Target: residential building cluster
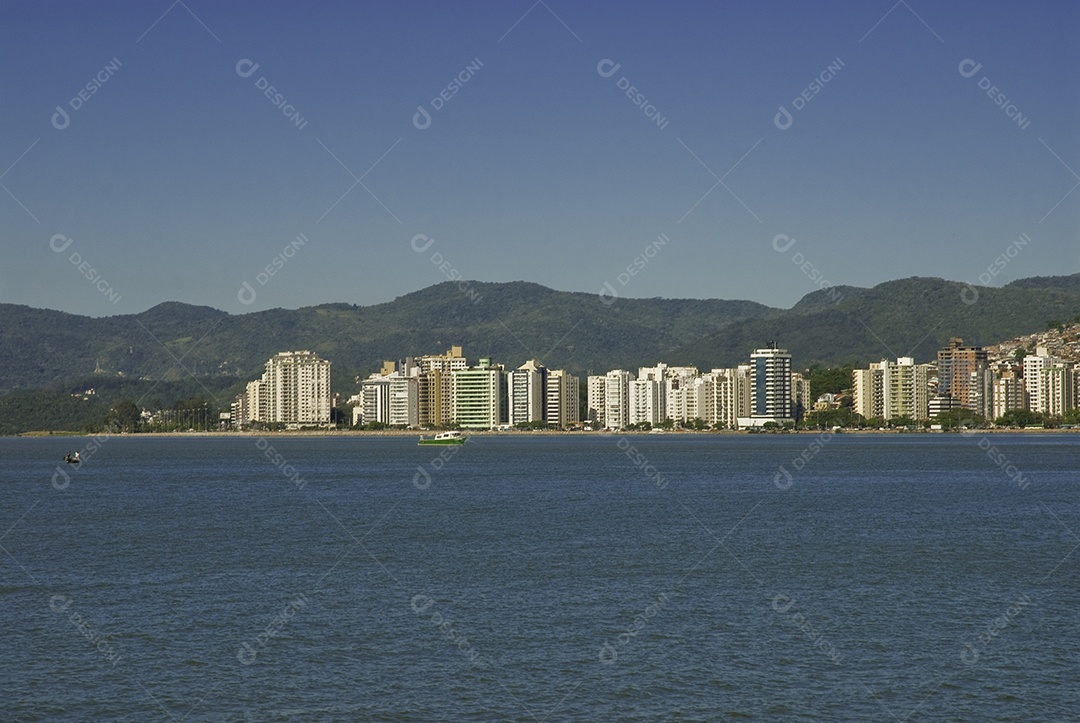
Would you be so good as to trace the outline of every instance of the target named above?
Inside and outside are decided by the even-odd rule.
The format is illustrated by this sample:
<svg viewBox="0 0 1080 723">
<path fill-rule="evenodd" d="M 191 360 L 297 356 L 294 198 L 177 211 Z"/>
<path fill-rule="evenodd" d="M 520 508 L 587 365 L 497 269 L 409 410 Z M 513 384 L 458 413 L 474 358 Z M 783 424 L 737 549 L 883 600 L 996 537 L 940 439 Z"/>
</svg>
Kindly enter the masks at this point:
<svg viewBox="0 0 1080 723">
<path fill-rule="evenodd" d="M 637 374 L 624 370 L 613 370 L 604 375 L 588 376 L 587 383 L 588 419 L 600 428 L 618 429 L 633 425 L 658 426 L 668 420 L 683 423 L 699 420 L 716 429 L 737 429 L 795 422 L 810 406 L 809 382 L 801 373 L 791 371 L 791 355 L 772 343 L 753 352 L 748 363 L 732 368 L 718 368 L 702 374 L 696 367 L 669 366 L 665 364 L 639 368 Z"/>
<path fill-rule="evenodd" d="M 350 399 L 353 425 L 383 424 L 400 427 L 433 427 L 456 426 L 465 429 L 491 429 L 529 423 L 558 428 L 571 427 L 579 421 L 579 379 L 565 371 L 548 369 L 536 360 L 530 360 L 518 368 L 509 370 L 487 358 L 480 358 L 475 365 L 470 365 L 458 345 L 440 355 L 408 357 L 401 361 L 386 361 L 381 371 L 361 381 L 359 394 Z"/>
<path fill-rule="evenodd" d="M 232 405 L 231 417 L 236 427 L 245 428 L 254 424 L 281 424 L 287 427 L 314 426 L 330 426 L 332 402 L 330 382 L 331 363 L 310 351 L 289 351 L 279 353 L 268 360 L 261 379 L 247 383 L 246 393 L 237 396 Z"/>
<path fill-rule="evenodd" d="M 696 367 L 661 364 L 632 371 L 618 369 L 587 377 L 585 419 L 579 415 L 579 379 L 564 370 L 548 369 L 534 358 L 511 370 L 484 357 L 471 365 L 457 345 L 443 353 L 385 362 L 381 370 L 358 382 L 361 390 L 346 403 L 352 407 L 352 424 L 412 428 L 453 427 L 481 430 L 529 425 L 563 429 L 585 424 L 601 430 L 701 422 L 715 429 L 743 429 L 798 422 L 806 412 L 837 406 L 829 394 L 812 403 L 808 378 L 792 370 L 790 353 L 772 343 L 751 353 L 747 364 L 701 372 Z M 911 356 L 876 363 L 852 373 L 851 410 L 866 419 L 923 421 L 954 410 L 963 410 L 994 420 L 1019 409 L 1055 417 L 1080 407 L 1080 364 L 1057 356 L 1041 345 L 1031 355 L 991 361 L 985 349 L 954 338 L 937 353 L 936 363 L 916 364 Z M 261 379 L 249 383 L 233 404 L 231 417 L 236 427 L 275 424 L 289 428 L 330 426 L 334 404 L 330 384 L 330 362 L 309 351 L 286 351 L 268 359 Z"/>
<path fill-rule="evenodd" d="M 876 418 L 887 420 L 905 417 L 914 420 L 931 419 L 944 412 L 964 410 L 989 419 L 997 419 L 1012 411 L 1023 410 L 1059 417 L 1080 406 L 1080 365 L 1050 354 L 1046 347 L 1037 347 L 1034 354 L 1018 359 L 990 360 L 986 349 L 978 346 L 964 346 L 962 338 L 952 338 L 948 346 L 938 351 L 936 364 L 915 364 L 911 357 L 902 357 L 893 362 L 884 361 L 852 372 L 852 410 L 868 419 Z"/>
</svg>

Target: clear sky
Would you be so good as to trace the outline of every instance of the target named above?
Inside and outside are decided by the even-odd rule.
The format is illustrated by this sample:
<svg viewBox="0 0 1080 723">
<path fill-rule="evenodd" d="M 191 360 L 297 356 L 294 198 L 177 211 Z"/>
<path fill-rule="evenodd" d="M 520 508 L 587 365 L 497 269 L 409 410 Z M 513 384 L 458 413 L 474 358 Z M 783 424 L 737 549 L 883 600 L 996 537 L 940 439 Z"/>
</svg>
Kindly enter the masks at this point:
<svg viewBox="0 0 1080 723">
<path fill-rule="evenodd" d="M 0 300 L 97 316 L 138 312 L 171 299 L 237 312 L 335 302 L 374 304 L 454 277 L 485 281 L 527 280 L 562 290 L 600 293 L 607 283 L 622 297 L 743 298 L 786 308 L 817 287 L 814 278 L 864 287 L 917 274 L 998 286 L 1016 278 L 1080 272 L 1080 131 L 1080 3 L 1072 2 L 580 2 L 210 2 L 206 0 L 69 3 L 15 0 L 0 5 L 3 114 L 0 125 Z"/>
</svg>

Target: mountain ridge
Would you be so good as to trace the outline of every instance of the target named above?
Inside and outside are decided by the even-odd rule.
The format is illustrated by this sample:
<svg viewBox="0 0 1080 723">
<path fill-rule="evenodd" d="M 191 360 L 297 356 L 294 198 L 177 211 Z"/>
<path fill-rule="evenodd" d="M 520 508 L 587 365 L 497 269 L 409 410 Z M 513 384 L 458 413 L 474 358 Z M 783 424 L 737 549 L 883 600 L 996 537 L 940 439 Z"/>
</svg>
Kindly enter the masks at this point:
<svg viewBox="0 0 1080 723">
<path fill-rule="evenodd" d="M 97 373 L 150 382 L 183 380 L 192 376 L 241 381 L 257 378 L 267 358 L 281 350 L 306 348 L 333 361 L 336 390 L 350 391 L 353 376 L 377 369 L 382 360 L 439 352 L 459 344 L 471 361 L 483 355 L 513 367 L 534 356 L 548 366 L 585 374 L 658 363 L 685 363 L 707 368 L 741 363 L 757 347 L 772 339 L 792 351 L 796 367 L 868 362 L 895 356 L 913 356 L 926 361 L 950 336 L 963 336 L 967 342 L 989 344 L 1044 328 L 1047 321 L 1080 315 L 1080 274 L 1021 279 L 1002 287 L 978 287 L 934 277 L 912 277 L 884 282 L 872 287 L 841 286 L 809 293 L 787 310 L 747 300 L 605 298 L 593 293 L 559 291 L 531 282 L 468 282 L 478 299 L 463 294 L 456 282 L 444 282 L 365 307 L 338 301 L 296 309 L 273 309 L 234 314 L 210 307 L 167 301 L 139 313 L 96 318 L 14 304 L 0 304 L 0 394 L 44 386 Z"/>
</svg>

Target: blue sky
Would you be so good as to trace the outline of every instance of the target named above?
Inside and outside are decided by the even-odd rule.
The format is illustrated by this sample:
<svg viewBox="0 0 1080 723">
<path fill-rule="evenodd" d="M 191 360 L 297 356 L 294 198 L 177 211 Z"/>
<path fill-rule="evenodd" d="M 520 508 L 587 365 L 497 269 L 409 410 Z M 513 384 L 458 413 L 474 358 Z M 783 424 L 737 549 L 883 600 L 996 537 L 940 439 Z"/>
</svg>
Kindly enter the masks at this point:
<svg viewBox="0 0 1080 723">
<path fill-rule="evenodd" d="M 861 2 L 639 2 L 223 3 L 162 1 L 117 3 L 6 2 L 0 8 L 4 111 L 0 119 L 0 300 L 97 316 L 138 312 L 170 299 L 236 312 L 333 302 L 376 304 L 455 276 L 484 281 L 528 280 L 562 290 L 599 293 L 608 283 L 622 297 L 745 298 L 788 308 L 820 281 L 865 286 L 917 274 L 999 286 L 1019 277 L 1080 272 L 1080 133 L 1080 4 L 1068 2 L 997 3 Z M 426 129 L 413 123 L 419 106 L 431 117 Z"/>
</svg>

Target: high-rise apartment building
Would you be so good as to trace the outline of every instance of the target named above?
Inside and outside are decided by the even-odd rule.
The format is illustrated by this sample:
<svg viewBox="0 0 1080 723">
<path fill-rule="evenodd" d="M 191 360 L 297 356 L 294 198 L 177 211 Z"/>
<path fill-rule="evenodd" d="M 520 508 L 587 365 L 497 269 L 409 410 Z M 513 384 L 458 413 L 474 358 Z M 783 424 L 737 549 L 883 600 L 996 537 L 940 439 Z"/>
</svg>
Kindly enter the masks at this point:
<svg viewBox="0 0 1080 723">
<path fill-rule="evenodd" d="M 629 386 L 634 377 L 633 373 L 623 370 L 611 370 L 605 377 L 603 409 L 604 419 L 604 427 L 612 429 L 620 429 L 630 423 L 629 418 Z"/>
<path fill-rule="evenodd" d="M 469 367 L 452 372 L 454 419 L 460 427 L 467 429 L 491 429 L 507 423 L 508 418 L 506 376 L 502 366 L 493 364 L 489 358 L 481 358 L 477 366 Z"/>
<path fill-rule="evenodd" d="M 604 409 L 606 394 L 606 377 L 602 375 L 588 375 L 587 380 L 587 402 L 586 419 L 592 422 L 596 428 L 605 428 Z"/>
<path fill-rule="evenodd" d="M 1026 392 L 1023 379 L 1019 377 L 1016 369 L 1010 367 L 1002 370 L 997 374 L 994 382 L 992 419 L 1003 417 L 1007 411 L 1027 409 Z"/>
<path fill-rule="evenodd" d="M 993 410 L 992 397 L 992 376 L 988 367 L 988 359 L 986 350 L 978 346 L 964 347 L 962 338 L 951 338 L 947 348 L 941 349 L 937 352 L 938 396 L 949 396 L 962 408 L 984 416 L 990 416 Z"/>
<path fill-rule="evenodd" d="M 579 378 L 570 374 L 564 370 L 548 370 L 546 382 L 546 396 L 544 413 L 548 426 L 561 429 L 569 427 L 579 422 Z"/>
<path fill-rule="evenodd" d="M 700 416 L 699 408 L 704 406 L 702 387 L 697 382 L 700 376 L 698 369 L 694 367 L 668 367 L 665 373 L 665 397 L 664 410 L 665 418 L 670 418 L 677 422 L 686 422 L 694 420 Z"/>
<path fill-rule="evenodd" d="M 546 386 L 548 370 L 534 359 L 528 361 L 517 369 L 508 372 L 507 377 L 509 424 L 513 426 L 523 423 L 545 420 L 544 407 L 546 400 Z"/>
<path fill-rule="evenodd" d="M 812 406 L 809 380 L 804 377 L 802 373 L 792 371 L 791 376 L 792 408 L 792 414 L 797 420 L 801 420 L 806 413 L 812 410 Z"/>
<path fill-rule="evenodd" d="M 852 411 L 860 415 L 865 419 L 884 418 L 884 373 L 882 367 L 887 365 L 887 361 L 872 364 L 866 369 L 855 369 L 852 373 Z"/>
<path fill-rule="evenodd" d="M 267 362 L 261 379 L 248 383 L 244 402 L 236 404 L 243 415 L 237 423 L 245 427 L 252 423 L 271 423 L 292 426 L 326 426 L 330 425 L 331 402 L 330 379 L 330 362 L 309 351 L 279 352 Z"/>
<path fill-rule="evenodd" d="M 453 396 L 452 373 L 468 367 L 467 359 L 462 355 L 462 346 L 453 346 L 442 355 L 419 356 L 411 361 L 418 370 L 418 419 L 420 425 L 441 427 L 449 423 L 453 418 Z"/>
<path fill-rule="evenodd" d="M 912 357 L 902 357 L 893 362 L 883 361 L 871 365 L 868 369 L 853 370 L 852 390 L 853 398 L 853 411 L 868 419 L 878 418 L 888 420 L 905 417 L 915 420 L 928 419 L 929 410 L 929 381 L 932 365 L 915 363 Z"/>
<path fill-rule="evenodd" d="M 768 346 L 755 350 L 750 356 L 750 394 L 751 400 L 749 417 L 739 419 L 740 427 L 755 427 L 771 422 L 780 424 L 793 421 L 791 383 L 791 357 L 786 349 L 781 349 L 773 342 Z"/>
<path fill-rule="evenodd" d="M 742 365 L 736 368 L 714 369 L 702 376 L 702 404 L 699 415 L 704 421 L 714 427 L 722 429 L 738 429 L 739 419 L 750 417 L 750 386 L 748 365 Z"/>
<path fill-rule="evenodd" d="M 1045 376 L 1044 385 L 1046 389 L 1047 409 L 1046 413 L 1052 416 L 1062 416 L 1068 411 L 1076 407 L 1076 402 L 1074 365 L 1070 362 L 1058 361 L 1041 373 Z"/>
<path fill-rule="evenodd" d="M 628 398 L 629 402 L 629 424 L 635 424 L 648 423 L 653 426 L 657 425 L 664 420 L 664 381 L 651 378 L 643 378 L 639 375 L 637 379 L 629 382 Z"/>
</svg>

